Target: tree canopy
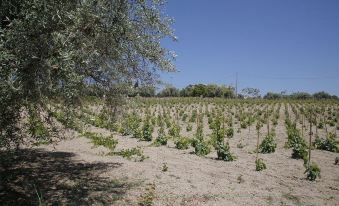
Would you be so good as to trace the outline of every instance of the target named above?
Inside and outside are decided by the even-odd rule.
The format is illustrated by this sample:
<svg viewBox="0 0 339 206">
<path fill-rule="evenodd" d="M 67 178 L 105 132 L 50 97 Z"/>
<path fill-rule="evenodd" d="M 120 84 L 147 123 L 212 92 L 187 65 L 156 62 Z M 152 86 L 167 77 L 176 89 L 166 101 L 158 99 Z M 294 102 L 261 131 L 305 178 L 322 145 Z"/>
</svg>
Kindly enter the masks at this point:
<svg viewBox="0 0 339 206">
<path fill-rule="evenodd" d="M 260 96 L 260 90 L 256 88 L 252 88 L 249 87 L 242 89 L 241 93 L 246 97 L 253 98 L 259 98 Z"/>
<path fill-rule="evenodd" d="M 176 39 L 170 26 L 173 21 L 163 13 L 164 4 L 163 0 L 98 0 L 94 1 L 82 0 L 2 0 L 0 7 L 0 101 L 0 147 L 20 143 L 22 130 L 18 126 L 21 112 L 26 111 L 31 116 L 39 117 L 38 113 L 45 109 L 49 100 L 57 98 L 66 104 L 75 104 L 79 102 L 79 98 L 90 90 L 98 94 L 105 95 L 107 101 L 123 94 L 137 81 L 151 83 L 155 82 L 158 70 L 167 71 L 174 71 L 175 69 L 172 63 L 175 54 L 161 46 L 160 41 L 164 38 Z"/>
<path fill-rule="evenodd" d="M 179 96 L 184 97 L 215 97 L 234 98 L 235 96 L 234 89 L 231 87 L 215 85 L 216 84 L 206 84 L 208 85 L 202 84 L 195 84 L 193 85 L 188 85 L 187 87 L 183 88 L 180 90 L 172 86 L 168 86 L 158 93 L 158 96 L 163 97 L 175 97 Z"/>
</svg>

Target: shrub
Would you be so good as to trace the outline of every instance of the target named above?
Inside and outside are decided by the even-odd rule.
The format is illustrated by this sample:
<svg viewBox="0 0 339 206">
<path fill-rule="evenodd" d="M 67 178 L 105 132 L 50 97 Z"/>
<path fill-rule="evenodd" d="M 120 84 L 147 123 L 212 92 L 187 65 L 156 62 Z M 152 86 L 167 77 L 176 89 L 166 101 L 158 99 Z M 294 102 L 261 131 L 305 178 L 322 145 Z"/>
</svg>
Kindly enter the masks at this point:
<svg viewBox="0 0 339 206">
<path fill-rule="evenodd" d="M 308 148 L 306 143 L 305 139 L 301 137 L 300 132 L 296 127 L 295 125 L 296 124 L 289 121 L 289 124 L 286 124 L 288 137 L 288 141 L 285 143 L 285 147 L 288 148 L 292 148 L 292 158 L 299 159 L 303 159 L 305 164 L 306 164 L 308 160 L 307 159 L 308 152 L 307 149 Z"/>
<path fill-rule="evenodd" d="M 247 122 L 243 121 L 240 123 L 240 126 L 242 129 L 246 129 L 247 127 Z"/>
<path fill-rule="evenodd" d="M 208 142 L 201 140 L 197 140 L 195 144 L 194 145 L 195 150 L 195 154 L 199 156 L 204 156 L 210 153 L 211 149 L 208 143 Z"/>
<path fill-rule="evenodd" d="M 307 157 L 308 153 L 306 144 L 303 142 L 305 141 L 297 143 L 296 142 L 293 146 L 292 151 L 292 158 L 297 159 L 303 159 L 306 164 L 307 160 Z M 301 140 L 301 138 L 297 139 L 295 140 Z"/>
<path fill-rule="evenodd" d="M 211 146 L 212 144 L 214 148 L 217 148 L 218 144 L 218 143 L 223 144 L 224 140 L 225 133 L 225 129 L 223 128 L 221 128 L 221 123 L 219 118 L 217 118 L 214 122 L 214 124 L 212 136 L 209 142 L 210 142 Z M 200 138 L 200 140 L 203 140 L 203 138 Z"/>
<path fill-rule="evenodd" d="M 310 167 L 306 169 L 305 173 L 307 173 L 307 179 L 311 181 L 317 180 L 316 179 L 316 178 L 321 177 L 320 174 L 321 171 L 319 167 L 316 163 L 312 162 L 313 163 L 309 166 Z"/>
<path fill-rule="evenodd" d="M 165 123 L 167 128 L 170 128 L 172 124 L 168 117 L 165 118 Z"/>
<path fill-rule="evenodd" d="M 256 167 L 256 171 L 261 171 L 265 169 L 266 169 L 266 165 L 263 160 L 263 159 L 260 158 L 255 161 Z"/>
<path fill-rule="evenodd" d="M 274 136 L 271 134 L 269 135 L 267 135 L 263 140 L 259 147 L 259 152 L 262 153 L 271 153 L 275 152 L 275 151 L 277 144 L 276 144 Z"/>
<path fill-rule="evenodd" d="M 153 129 L 149 123 L 148 119 L 143 126 L 142 131 L 142 140 L 147 141 L 152 141 L 152 133 Z"/>
<path fill-rule="evenodd" d="M 75 121 L 75 115 L 71 112 L 65 114 L 65 112 L 61 111 L 53 111 L 55 112 L 51 112 L 51 115 L 59 122 L 67 128 L 73 129 L 77 131 L 81 132 L 82 129 L 78 122 Z"/>
<path fill-rule="evenodd" d="M 167 141 L 168 141 L 167 137 L 165 135 L 164 130 L 162 127 L 159 129 L 158 136 L 155 141 L 154 144 L 158 146 L 161 145 L 167 145 Z"/>
<path fill-rule="evenodd" d="M 201 124 L 199 124 L 197 125 L 196 134 L 195 135 L 196 139 L 201 140 L 203 140 L 203 128 Z"/>
<path fill-rule="evenodd" d="M 168 134 L 173 137 L 179 137 L 180 135 L 180 126 L 176 124 L 173 124 L 170 129 L 169 128 Z"/>
<path fill-rule="evenodd" d="M 182 120 L 184 122 L 187 120 L 188 116 L 186 113 L 184 115 L 183 113 Z"/>
<path fill-rule="evenodd" d="M 118 143 L 118 141 L 113 138 L 113 135 L 106 137 L 100 134 L 91 132 L 86 132 L 82 134 L 87 138 L 91 139 L 92 143 L 97 146 L 103 146 L 113 151 Z"/>
<path fill-rule="evenodd" d="M 287 148 L 291 148 L 295 145 L 293 144 L 301 143 L 305 144 L 306 146 L 306 144 L 305 140 L 301 137 L 300 132 L 299 130 L 293 127 L 289 127 L 291 128 L 287 128 L 288 141 L 285 143 L 285 147 Z"/>
<path fill-rule="evenodd" d="M 187 132 L 192 131 L 192 127 L 193 128 L 191 124 L 188 124 L 186 128 L 186 130 Z"/>
<path fill-rule="evenodd" d="M 142 139 L 143 137 L 143 131 L 139 128 L 135 128 L 134 130 L 133 128 L 132 136 L 133 138 Z"/>
<path fill-rule="evenodd" d="M 33 112 L 30 114 L 27 125 L 28 129 L 28 133 L 36 140 L 39 141 L 35 144 L 39 145 L 40 144 L 46 144 L 50 143 L 50 133 L 48 129 L 44 124 L 42 118 L 37 114 Z"/>
<path fill-rule="evenodd" d="M 323 129 L 324 125 L 323 126 L 323 122 L 319 122 L 317 126 L 318 129 Z"/>
<path fill-rule="evenodd" d="M 193 109 L 191 117 L 189 121 L 193 123 L 194 122 L 195 122 L 197 114 L 197 112 L 198 111 L 194 110 Z"/>
<path fill-rule="evenodd" d="M 104 112 L 101 112 L 98 116 L 94 116 L 90 119 L 91 123 L 89 123 L 95 126 L 95 127 L 104 128 L 110 129 L 111 126 L 110 125 L 108 121 L 108 119 Z"/>
<path fill-rule="evenodd" d="M 141 206 L 151 206 L 155 203 L 153 203 L 155 198 L 155 187 L 154 182 L 153 184 L 149 184 L 147 188 L 146 189 L 146 193 L 142 195 L 139 201 L 138 200 L 138 205 Z"/>
<path fill-rule="evenodd" d="M 232 161 L 235 160 L 236 157 L 230 152 L 230 149 L 229 144 L 226 144 L 218 142 L 217 145 L 217 158 L 220 160 L 228 161 Z"/>
<path fill-rule="evenodd" d="M 161 135 L 163 136 L 158 136 L 155 141 L 154 144 L 157 146 L 163 145 L 167 145 L 168 139 L 165 135 Z"/>
<path fill-rule="evenodd" d="M 326 139 L 317 137 L 315 140 L 314 144 L 315 148 L 322 150 L 324 150 L 332 152 L 339 152 L 339 149 L 335 140 L 334 134 L 330 133 L 329 134 Z"/>
<path fill-rule="evenodd" d="M 209 116 L 208 119 L 209 128 L 212 129 L 213 129 L 214 125 L 212 116 Z"/>
<path fill-rule="evenodd" d="M 127 149 L 120 150 L 122 151 L 111 153 L 113 154 L 121 156 L 124 158 L 138 162 L 141 162 L 148 158 L 148 157 L 144 155 L 143 150 L 139 147 Z"/>
<path fill-rule="evenodd" d="M 141 121 L 139 117 L 135 114 L 131 114 L 124 118 L 124 119 L 122 123 L 122 129 L 121 127 L 120 131 L 122 134 L 123 135 L 134 135 L 137 131 L 140 125 L 140 121 Z"/>
<path fill-rule="evenodd" d="M 182 137 L 178 138 L 176 142 L 175 142 L 177 150 L 178 149 L 183 150 L 188 149 L 191 142 L 191 140 L 189 138 L 185 137 Z"/>
<path fill-rule="evenodd" d="M 330 121 L 329 124 L 329 126 L 334 127 L 335 126 L 335 122 L 334 121 Z"/>
<path fill-rule="evenodd" d="M 226 131 L 226 135 L 228 138 L 232 138 L 234 135 L 234 129 L 231 127 L 227 129 L 226 129 L 225 133 Z"/>
<path fill-rule="evenodd" d="M 151 122 L 152 126 L 156 125 L 156 118 L 154 117 L 155 118 L 151 118 Z"/>
</svg>

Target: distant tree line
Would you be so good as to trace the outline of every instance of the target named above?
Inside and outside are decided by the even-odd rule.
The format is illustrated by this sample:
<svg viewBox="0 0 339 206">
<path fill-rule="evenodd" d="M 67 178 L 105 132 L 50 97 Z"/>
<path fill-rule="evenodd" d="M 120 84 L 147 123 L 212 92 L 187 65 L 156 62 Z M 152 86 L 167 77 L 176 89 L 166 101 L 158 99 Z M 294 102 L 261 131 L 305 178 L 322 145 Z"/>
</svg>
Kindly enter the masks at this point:
<svg viewBox="0 0 339 206">
<path fill-rule="evenodd" d="M 317 92 L 313 94 L 312 94 L 305 92 L 297 92 L 287 95 L 289 94 L 279 93 L 269 92 L 264 96 L 262 97 L 265 99 L 304 99 L 302 100 L 311 99 L 319 99 L 317 100 L 326 99 L 337 99 L 339 98 L 335 95 L 330 95 L 330 94 L 323 91 L 319 92 Z"/>
<path fill-rule="evenodd" d="M 157 94 L 155 86 L 143 85 L 136 88 L 130 93 L 130 97 L 138 96 L 147 97 L 207 97 L 214 98 L 212 97 L 229 98 L 235 98 L 236 96 L 234 88 L 230 86 L 211 84 L 192 84 L 194 85 L 189 85 L 184 88 L 180 89 L 173 86 L 167 86 L 161 90 Z M 267 99 L 317 99 L 338 99 L 337 95 L 332 95 L 328 93 L 323 91 L 312 94 L 305 92 L 296 92 L 291 94 L 287 94 L 284 92 L 279 93 L 269 92 L 263 96 L 260 95 L 260 90 L 255 88 L 246 88 L 241 90 L 240 94 L 236 95 L 240 99 L 249 98 L 256 99 L 260 98 Z"/>
<path fill-rule="evenodd" d="M 234 88 L 232 87 L 222 85 L 210 84 L 204 85 L 206 84 L 197 84 L 193 85 L 189 85 L 182 89 L 178 89 L 172 86 L 170 86 L 166 87 L 157 94 L 157 96 L 162 97 L 214 97 L 231 98 L 235 98 L 235 95 Z"/>
</svg>

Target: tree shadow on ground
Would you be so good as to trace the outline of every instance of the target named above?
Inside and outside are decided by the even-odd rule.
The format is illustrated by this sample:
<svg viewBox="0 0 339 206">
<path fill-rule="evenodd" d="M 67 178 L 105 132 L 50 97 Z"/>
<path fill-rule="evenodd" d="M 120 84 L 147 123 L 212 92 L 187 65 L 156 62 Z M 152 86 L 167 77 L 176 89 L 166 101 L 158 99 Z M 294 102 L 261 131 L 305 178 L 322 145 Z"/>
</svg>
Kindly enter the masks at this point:
<svg viewBox="0 0 339 206">
<path fill-rule="evenodd" d="M 83 163 L 72 160 L 74 153 L 60 152 L 51 152 L 40 149 L 23 149 L 14 153 L 0 152 L 0 204 L 3 205 L 104 205 L 111 204 L 121 198 L 134 185 L 124 180 L 113 180 L 109 178 L 100 176 L 105 170 L 119 167 L 122 164 L 114 163 Z"/>
</svg>

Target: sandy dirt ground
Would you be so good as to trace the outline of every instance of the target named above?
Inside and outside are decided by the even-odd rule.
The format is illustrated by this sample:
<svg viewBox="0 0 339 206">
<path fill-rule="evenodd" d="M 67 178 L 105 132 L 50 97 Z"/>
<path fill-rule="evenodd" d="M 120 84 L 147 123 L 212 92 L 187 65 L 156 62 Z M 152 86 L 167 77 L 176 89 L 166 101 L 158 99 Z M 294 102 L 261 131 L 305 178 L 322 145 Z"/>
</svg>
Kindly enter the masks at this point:
<svg viewBox="0 0 339 206">
<path fill-rule="evenodd" d="M 107 150 L 101 147 L 94 147 L 87 138 L 80 137 L 62 141 L 56 145 L 43 146 L 46 151 L 61 152 L 68 152 L 76 154 L 71 158 L 77 162 L 92 163 L 118 164 L 120 166 L 99 171 L 101 176 L 113 179 L 121 179 L 135 185 L 127 190 L 122 198 L 114 202 L 113 205 L 138 205 L 138 201 L 147 193 L 146 189 L 150 184 L 154 186 L 154 205 L 240 205 L 339 205 L 339 166 L 333 164 L 337 154 L 325 151 L 313 150 L 312 154 L 313 160 L 321 167 L 321 178 L 313 182 L 306 180 L 305 171 L 302 160 L 291 159 L 291 149 L 285 149 L 286 133 L 282 119 L 276 128 L 277 140 L 278 145 L 275 153 L 269 154 L 259 154 L 260 158 L 263 158 L 268 168 L 260 172 L 255 171 L 255 154 L 256 136 L 254 127 L 250 133 L 247 128 L 234 136 L 229 142 L 233 153 L 237 156 L 237 160 L 232 162 L 217 161 L 215 150 L 206 157 L 200 157 L 192 154 L 193 149 L 183 150 L 176 149 L 174 143 L 170 141 L 168 145 L 159 147 L 150 146 L 150 142 L 143 142 L 136 139 L 115 134 L 115 138 L 119 141 L 117 150 L 139 146 L 143 148 L 144 152 L 149 158 L 142 162 L 130 161 L 118 156 L 106 156 Z M 92 127 L 88 130 L 106 135 L 110 134 L 108 130 Z M 243 139 L 244 148 L 236 147 L 240 140 Z M 162 167 L 165 162 L 169 171 L 163 172 Z"/>
<path fill-rule="evenodd" d="M 9 167 L 0 167 L 0 174 L 9 179 L 11 191 L 3 192 L 4 188 L 0 185 L 0 205 L 10 205 L 14 202 L 21 202 L 15 205 L 25 205 L 25 199 L 37 199 L 37 205 L 39 199 L 47 198 L 47 205 L 138 205 L 149 196 L 155 206 L 179 206 L 183 205 L 192 206 L 206 205 L 210 206 L 231 205 L 301 205 L 332 206 L 339 205 L 339 166 L 333 163 L 338 154 L 319 150 L 312 150 L 312 159 L 321 167 L 321 178 L 313 182 L 306 180 L 305 170 L 302 160 L 291 159 L 291 149 L 283 148 L 287 138 L 283 118 L 283 108 L 280 112 L 281 117 L 275 129 L 276 133 L 277 147 L 276 152 L 271 154 L 258 154 L 266 163 L 267 169 L 259 172 L 255 171 L 255 164 L 256 132 L 253 125 L 251 131 L 242 128 L 241 133 L 235 132 L 234 137 L 228 140 L 230 145 L 231 151 L 237 158 L 234 162 L 227 162 L 216 160 L 216 151 L 212 151 L 208 156 L 202 157 L 193 154 L 193 148 L 182 150 L 176 149 L 173 140 L 166 146 L 156 147 L 147 142 L 114 133 L 114 138 L 118 139 L 117 151 L 128 148 L 141 147 L 148 158 L 142 162 L 135 162 L 119 156 L 105 155 L 110 151 L 103 147 L 95 147 L 89 139 L 79 136 L 76 132 L 65 133 L 67 138 L 53 145 L 40 146 L 21 153 L 22 157 L 10 161 L 19 163 Z M 86 130 L 107 136 L 113 134 L 107 130 L 91 126 Z M 192 132 L 186 132 L 183 124 L 181 136 L 192 136 L 196 128 L 194 124 Z M 208 129 L 207 118 L 204 118 L 204 131 L 207 135 L 212 132 Z M 260 135 L 262 140 L 267 130 L 263 128 Z M 168 171 L 163 171 L 164 163 L 168 166 Z M 34 191 L 26 196 L 23 191 Z M 236 147 L 241 141 L 244 147 Z M 12 195 L 19 200 L 11 200 Z M 152 137 L 157 137 L 155 131 Z M 33 178 L 37 182 L 32 184 Z"/>
</svg>

